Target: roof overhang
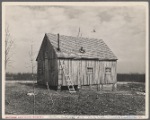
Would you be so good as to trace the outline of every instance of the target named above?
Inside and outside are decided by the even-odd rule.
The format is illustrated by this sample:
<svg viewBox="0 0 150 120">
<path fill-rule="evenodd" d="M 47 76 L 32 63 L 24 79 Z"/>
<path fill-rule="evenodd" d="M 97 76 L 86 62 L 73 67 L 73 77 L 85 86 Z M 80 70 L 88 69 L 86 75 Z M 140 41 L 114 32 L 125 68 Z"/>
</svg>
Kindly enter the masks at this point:
<svg viewBox="0 0 150 120">
<path fill-rule="evenodd" d="M 79 60 L 90 60 L 103 61 L 117 61 L 119 59 L 106 59 L 92 58 L 84 58 L 70 57 L 65 58 L 67 57 L 58 57 L 58 59 L 66 59 Z"/>
</svg>

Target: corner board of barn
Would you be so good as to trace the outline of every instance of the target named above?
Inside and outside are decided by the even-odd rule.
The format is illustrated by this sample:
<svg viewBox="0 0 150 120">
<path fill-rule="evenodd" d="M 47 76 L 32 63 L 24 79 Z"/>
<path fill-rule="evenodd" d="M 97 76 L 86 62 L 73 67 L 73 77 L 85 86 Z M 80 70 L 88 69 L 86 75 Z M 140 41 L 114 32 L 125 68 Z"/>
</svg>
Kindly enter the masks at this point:
<svg viewBox="0 0 150 120">
<path fill-rule="evenodd" d="M 56 34 L 46 33 L 44 37 L 36 60 L 37 62 L 37 83 L 40 84 L 44 84 L 44 85 L 48 83 L 49 86 L 54 86 L 58 88 L 60 88 L 63 86 L 68 86 L 68 89 L 73 86 L 77 86 L 80 88 L 85 85 L 97 85 L 97 89 L 100 90 L 103 88 L 103 85 L 112 85 L 112 89 L 116 89 L 117 77 L 117 73 L 116 69 L 117 65 L 117 58 L 111 50 L 104 42 L 102 39 L 98 39 L 79 37 L 75 37 Z"/>
</svg>

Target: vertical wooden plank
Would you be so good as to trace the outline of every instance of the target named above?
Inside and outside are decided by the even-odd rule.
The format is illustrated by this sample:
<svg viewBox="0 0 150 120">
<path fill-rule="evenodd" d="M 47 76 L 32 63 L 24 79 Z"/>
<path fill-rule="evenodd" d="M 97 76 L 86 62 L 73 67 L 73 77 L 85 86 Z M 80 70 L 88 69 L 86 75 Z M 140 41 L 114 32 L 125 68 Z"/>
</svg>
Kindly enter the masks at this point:
<svg viewBox="0 0 150 120">
<path fill-rule="evenodd" d="M 96 81 L 96 84 L 100 84 L 100 80 L 99 73 L 100 75 L 99 68 L 100 68 L 99 61 L 96 61 L 96 68 L 95 66 L 96 70 L 96 74 L 95 75 L 96 79 L 95 77 Z"/>
<path fill-rule="evenodd" d="M 117 82 L 117 70 L 116 72 L 117 66 L 117 62 L 115 61 L 113 62 L 114 66 L 114 83 Z"/>
<path fill-rule="evenodd" d="M 92 74 L 92 85 L 96 83 L 95 78 L 95 60 L 92 60 L 93 73 Z"/>
<path fill-rule="evenodd" d="M 77 69 L 76 71 L 76 65 L 77 61 L 75 59 L 73 62 L 73 69 L 74 73 L 73 77 L 73 81 L 77 83 L 76 76 L 77 72 L 76 74 Z"/>
<path fill-rule="evenodd" d="M 83 77 L 82 81 L 82 85 L 84 85 L 85 82 L 83 81 L 86 81 L 86 62 L 87 61 L 83 60 L 82 65 Z"/>
<path fill-rule="evenodd" d="M 111 64 L 112 62 L 111 71 L 112 79 L 112 83 L 116 82 L 115 81 L 115 71 L 113 70 L 115 70 L 114 66 L 115 68 L 114 63 L 112 60 Z"/>
<path fill-rule="evenodd" d="M 77 79 L 77 84 L 79 84 L 79 79 L 80 71 L 80 67 L 79 66 L 80 60 L 77 60 L 77 65 L 76 63 L 77 68 L 76 66 L 77 70 L 77 76 L 76 81 Z"/>
<path fill-rule="evenodd" d="M 86 61 L 85 59 L 83 63 L 84 69 L 84 74 L 83 78 L 84 76 L 83 81 L 83 85 L 85 85 L 87 77 L 86 79 L 86 72 L 87 68 L 86 65 Z"/>
<path fill-rule="evenodd" d="M 74 79 L 74 75 L 73 66 L 74 68 L 73 64 L 73 60 L 71 60 L 71 77 L 73 81 Z"/>
<path fill-rule="evenodd" d="M 80 60 L 80 73 L 79 80 L 80 82 L 79 86 L 81 86 L 82 82 L 81 84 L 83 77 L 83 73 L 82 62 L 84 61 Z"/>
<path fill-rule="evenodd" d="M 54 80 L 55 82 L 55 86 L 59 85 L 58 84 L 58 61 L 57 63 L 58 59 L 54 59 L 55 63 L 55 76 Z"/>
<path fill-rule="evenodd" d="M 117 61 L 115 61 L 115 79 L 117 83 Z"/>
<path fill-rule="evenodd" d="M 79 74 L 80 70 L 79 65 L 80 60 L 77 60 L 75 67 L 76 69 L 76 83 L 79 84 L 79 76 L 80 72 Z"/>
<path fill-rule="evenodd" d="M 103 61 L 101 62 L 102 66 L 101 69 L 102 67 L 101 72 L 103 84 L 107 83 L 105 81 L 105 61 Z"/>
<path fill-rule="evenodd" d="M 68 66 L 68 75 L 70 75 L 70 79 L 71 78 L 70 65 L 70 59 L 67 60 Z"/>
<path fill-rule="evenodd" d="M 64 66 L 63 71 L 66 72 L 66 67 L 64 67 L 65 65 L 65 60 L 63 58 L 62 62 L 63 68 Z M 66 86 L 66 81 L 65 83 L 66 80 L 64 72 L 63 75 L 63 86 Z"/>
<path fill-rule="evenodd" d="M 92 84 L 91 75 L 90 73 L 89 78 L 89 85 Z M 93 68 L 92 67 L 92 63 L 90 59 L 89 61 L 89 67 Z"/>
<path fill-rule="evenodd" d="M 78 80 L 79 72 L 78 64 L 78 60 L 75 60 L 74 63 L 74 83 L 77 84 L 78 84 Z"/>
<path fill-rule="evenodd" d="M 83 85 L 85 85 L 87 80 L 87 70 L 86 72 L 87 68 L 87 62 L 88 61 L 84 60 L 84 76 Z"/>
<path fill-rule="evenodd" d="M 102 69 L 103 65 L 102 67 L 102 62 L 100 60 L 99 65 L 99 75 L 101 85 L 103 82 L 102 71 L 103 73 Z"/>
<path fill-rule="evenodd" d="M 104 73 L 103 75 L 104 83 L 107 84 L 107 81 L 105 79 L 105 70 L 107 63 L 107 61 L 104 61 L 104 65 L 103 69 Z"/>
<path fill-rule="evenodd" d="M 101 69 L 100 61 L 97 62 L 97 67 L 98 71 L 97 69 L 98 75 L 97 74 L 98 79 L 98 84 L 102 83 L 101 82 L 101 73 L 100 69 Z"/>
<path fill-rule="evenodd" d="M 79 73 L 78 80 L 79 82 L 78 83 L 79 87 L 81 85 L 82 73 L 82 60 L 79 60 L 79 67 L 78 65 L 79 71 L 78 69 Z"/>
<path fill-rule="evenodd" d="M 85 70 L 86 64 L 85 66 L 86 62 L 84 59 L 82 62 L 82 67 L 83 79 L 80 81 L 82 81 L 82 85 L 84 85 L 84 81 L 86 81 L 86 68 Z"/>
<path fill-rule="evenodd" d="M 74 76 L 72 76 L 74 84 L 76 84 L 77 86 L 78 82 L 77 80 L 79 79 L 77 79 L 78 75 L 78 66 L 77 68 L 78 61 L 77 60 L 73 60 L 72 63 L 72 75 Z"/>
<path fill-rule="evenodd" d="M 97 83 L 96 76 L 96 61 L 93 61 L 93 84 L 96 84 Z"/>
<path fill-rule="evenodd" d="M 69 68 L 70 74 L 70 78 L 73 82 L 72 71 L 72 60 L 70 58 L 69 63 Z"/>
<path fill-rule="evenodd" d="M 110 83 L 114 83 L 115 81 L 115 65 L 113 61 L 112 60 L 111 72 L 112 78 L 112 82 Z"/>
<path fill-rule="evenodd" d="M 97 60 L 96 62 L 96 67 L 94 68 L 96 68 L 95 72 L 96 70 L 95 74 L 96 84 L 99 84 L 99 79 L 100 81 L 99 76 L 99 65 Z"/>
<path fill-rule="evenodd" d="M 69 63 L 68 59 L 64 59 L 65 66 L 64 64 L 65 72 L 66 73 L 64 74 L 69 75 Z M 68 78 L 65 77 L 64 81 L 65 87 L 67 84 L 66 79 Z"/>
<path fill-rule="evenodd" d="M 48 59 L 45 59 L 45 82 L 48 82 L 49 78 L 49 74 L 48 63 Z"/>
<path fill-rule="evenodd" d="M 54 83 L 53 84 L 54 80 L 53 82 L 54 76 L 54 65 L 53 67 L 54 62 L 51 58 L 50 60 L 51 64 L 51 81 L 50 79 L 52 87 Z"/>
<path fill-rule="evenodd" d="M 88 77 L 87 69 L 89 66 L 89 61 L 87 59 L 86 64 L 86 80 L 84 84 L 87 85 L 89 85 L 89 83 L 88 80 L 89 82 Z"/>
<path fill-rule="evenodd" d="M 49 59 L 48 65 L 48 69 L 49 77 L 49 81 L 48 82 L 50 86 L 51 82 L 51 61 Z"/>
<path fill-rule="evenodd" d="M 90 80 L 91 82 L 90 77 L 89 72 L 88 74 L 87 72 L 88 76 L 88 85 L 90 85 Z M 91 64 L 91 60 L 88 60 L 89 66 L 87 67 L 92 67 Z"/>
<path fill-rule="evenodd" d="M 52 84 L 54 87 L 55 83 L 55 78 L 54 80 L 55 76 L 55 62 L 52 58 L 51 60 L 53 64 L 52 65 L 53 70 L 52 68 Z"/>
<path fill-rule="evenodd" d="M 62 83 L 60 82 L 59 81 L 62 80 L 62 79 L 61 73 L 62 74 L 61 72 L 59 60 L 57 60 L 58 69 L 57 67 L 58 70 L 58 86 Z"/>
<path fill-rule="evenodd" d="M 76 85 L 77 84 L 75 76 L 75 60 L 70 60 L 70 64 L 71 70 L 70 68 L 71 77 L 73 84 Z"/>
<path fill-rule="evenodd" d="M 51 64 L 52 66 L 51 65 L 52 69 L 52 73 L 51 84 L 53 86 L 55 82 L 54 77 L 55 72 L 53 71 L 55 70 L 54 65 L 54 60 L 53 59 L 49 60 L 53 63 Z"/>
<path fill-rule="evenodd" d="M 97 61 L 94 61 L 94 84 L 97 84 L 97 73 L 96 75 L 97 71 L 97 66 L 96 68 Z"/>
<path fill-rule="evenodd" d="M 63 61 L 62 59 L 59 60 L 59 64 L 61 69 L 62 69 Z M 64 74 L 62 73 L 62 87 L 64 84 L 63 84 L 64 83 Z M 63 72 L 63 71 L 62 71 Z"/>
<path fill-rule="evenodd" d="M 82 71 L 83 75 L 82 78 L 84 79 L 81 79 L 81 85 L 85 84 L 84 83 L 85 77 L 85 60 L 82 60 Z"/>
<path fill-rule="evenodd" d="M 87 72 L 87 81 L 86 85 L 89 85 L 89 74 Z"/>
<path fill-rule="evenodd" d="M 60 73 L 61 75 L 60 67 L 59 60 L 57 60 L 57 63 L 58 67 L 57 65 L 58 73 L 58 87 L 60 84 L 60 82 L 59 82 L 61 79 Z"/>
</svg>

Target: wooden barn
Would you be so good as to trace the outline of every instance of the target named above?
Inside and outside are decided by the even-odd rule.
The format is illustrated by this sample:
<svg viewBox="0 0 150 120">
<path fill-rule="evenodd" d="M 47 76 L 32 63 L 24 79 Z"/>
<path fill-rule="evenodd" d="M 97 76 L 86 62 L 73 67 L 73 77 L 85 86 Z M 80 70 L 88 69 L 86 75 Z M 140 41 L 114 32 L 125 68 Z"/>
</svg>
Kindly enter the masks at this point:
<svg viewBox="0 0 150 120">
<path fill-rule="evenodd" d="M 112 88 L 116 88 L 117 78 L 117 74 L 116 70 L 117 64 L 117 58 L 110 49 L 104 42 L 102 39 L 93 39 L 81 37 L 75 37 L 56 34 L 46 33 L 43 39 L 43 41 L 36 60 L 37 62 L 37 83 L 40 84 L 47 84 L 50 86 L 57 86 L 60 90 L 61 86 L 67 86 L 69 87 L 71 92 L 71 89 L 75 87 L 73 86 L 78 86 L 79 88 L 85 85 L 97 85 L 98 90 L 99 90 L 104 86 L 102 85 L 112 84 Z"/>
</svg>

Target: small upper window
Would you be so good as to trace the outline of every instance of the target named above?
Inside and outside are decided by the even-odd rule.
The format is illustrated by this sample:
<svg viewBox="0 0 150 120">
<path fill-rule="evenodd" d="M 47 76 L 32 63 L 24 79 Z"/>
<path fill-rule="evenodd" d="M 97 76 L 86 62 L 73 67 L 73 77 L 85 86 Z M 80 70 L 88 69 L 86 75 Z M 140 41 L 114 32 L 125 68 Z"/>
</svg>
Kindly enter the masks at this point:
<svg viewBox="0 0 150 120">
<path fill-rule="evenodd" d="M 89 67 L 87 69 L 88 74 L 89 73 L 93 73 L 93 68 Z"/>
<path fill-rule="evenodd" d="M 111 72 L 111 68 L 110 67 L 106 67 L 105 70 L 105 72 Z"/>
</svg>

